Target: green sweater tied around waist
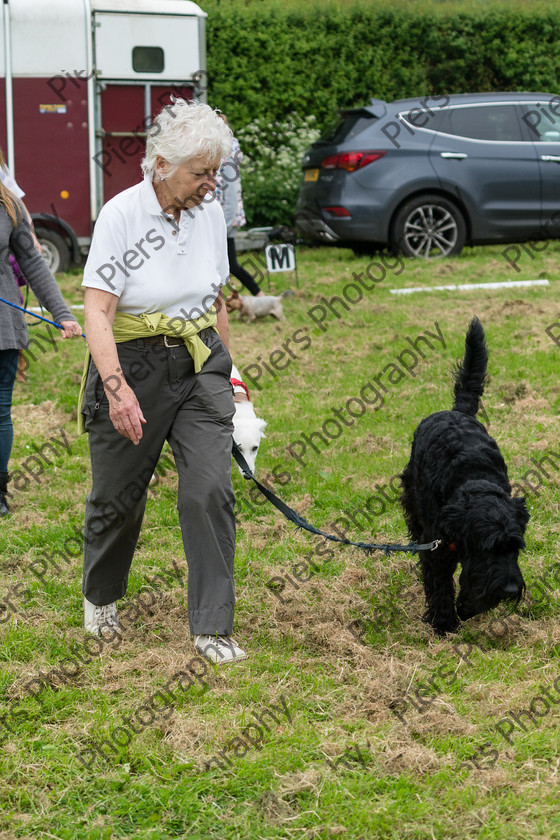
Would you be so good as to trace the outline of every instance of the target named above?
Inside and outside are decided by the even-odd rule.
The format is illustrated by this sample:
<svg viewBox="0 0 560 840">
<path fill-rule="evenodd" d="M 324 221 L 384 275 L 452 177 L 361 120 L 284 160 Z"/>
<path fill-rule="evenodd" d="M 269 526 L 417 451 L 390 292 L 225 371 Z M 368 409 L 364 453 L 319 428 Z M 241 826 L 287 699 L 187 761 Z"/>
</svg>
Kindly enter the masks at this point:
<svg viewBox="0 0 560 840">
<path fill-rule="evenodd" d="M 193 320 L 188 320 L 177 317 L 170 318 L 162 312 L 149 314 L 143 313 L 138 316 L 116 311 L 113 326 L 113 334 L 116 344 L 151 336 L 166 335 L 183 339 L 184 343 L 194 362 L 195 373 L 199 373 L 205 362 L 211 354 L 211 350 L 205 345 L 198 334 L 202 330 L 206 328 L 216 329 L 217 315 L 213 305 L 208 311 L 198 318 Z M 78 403 L 78 434 L 85 434 L 85 424 L 82 412 L 83 399 L 91 356 L 88 348 L 86 352 Z"/>
</svg>

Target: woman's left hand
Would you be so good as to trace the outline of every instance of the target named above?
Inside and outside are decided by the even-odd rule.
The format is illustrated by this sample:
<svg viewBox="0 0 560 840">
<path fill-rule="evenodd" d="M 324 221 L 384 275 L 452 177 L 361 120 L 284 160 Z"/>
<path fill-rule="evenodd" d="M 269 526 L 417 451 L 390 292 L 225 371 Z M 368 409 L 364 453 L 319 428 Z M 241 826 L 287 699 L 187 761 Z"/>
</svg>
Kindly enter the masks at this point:
<svg viewBox="0 0 560 840">
<path fill-rule="evenodd" d="M 82 329 L 79 323 L 75 321 L 61 321 L 61 326 L 65 329 L 61 330 L 63 340 L 64 339 L 74 337 L 80 337 L 82 334 Z"/>
</svg>

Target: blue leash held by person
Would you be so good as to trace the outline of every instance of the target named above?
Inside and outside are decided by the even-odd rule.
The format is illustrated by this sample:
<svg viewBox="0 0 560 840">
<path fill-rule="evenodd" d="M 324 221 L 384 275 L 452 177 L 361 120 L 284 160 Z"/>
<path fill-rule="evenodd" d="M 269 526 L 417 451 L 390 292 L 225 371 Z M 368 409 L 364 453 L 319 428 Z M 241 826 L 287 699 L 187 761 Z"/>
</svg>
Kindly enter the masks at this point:
<svg viewBox="0 0 560 840">
<path fill-rule="evenodd" d="M 62 325 L 35 313 L 23 307 L 6 300 L 0 297 L 0 302 L 4 303 L 17 309 L 25 313 L 29 314 L 38 319 L 46 322 L 53 325 L 59 329 L 64 330 L 64 328 Z M 86 337 L 82 331 L 81 337 Z"/>
</svg>

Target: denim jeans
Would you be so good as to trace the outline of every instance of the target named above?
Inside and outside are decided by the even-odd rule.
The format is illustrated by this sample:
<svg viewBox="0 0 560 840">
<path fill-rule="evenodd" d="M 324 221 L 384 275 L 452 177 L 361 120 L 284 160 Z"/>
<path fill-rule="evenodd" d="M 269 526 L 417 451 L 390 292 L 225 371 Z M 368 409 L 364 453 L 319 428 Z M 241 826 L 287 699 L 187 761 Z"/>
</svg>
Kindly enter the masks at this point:
<svg viewBox="0 0 560 840">
<path fill-rule="evenodd" d="M 11 417 L 12 394 L 17 371 L 19 350 L 15 349 L 0 350 L 0 473 L 8 471 L 8 464 L 13 442 L 13 427 Z"/>
</svg>

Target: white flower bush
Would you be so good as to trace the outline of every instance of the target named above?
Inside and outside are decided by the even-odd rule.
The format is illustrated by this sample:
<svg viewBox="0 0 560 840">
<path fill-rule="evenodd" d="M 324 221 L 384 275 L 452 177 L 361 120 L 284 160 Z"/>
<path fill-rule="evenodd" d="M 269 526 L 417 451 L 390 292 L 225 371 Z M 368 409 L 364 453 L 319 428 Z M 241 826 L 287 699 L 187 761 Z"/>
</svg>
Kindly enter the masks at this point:
<svg viewBox="0 0 560 840">
<path fill-rule="evenodd" d="M 293 226 L 295 205 L 302 177 L 301 161 L 306 150 L 320 135 L 315 116 L 300 117 L 294 114 L 290 118 L 271 122 L 265 119 L 257 119 L 236 133 L 244 157 L 241 167 L 243 198 L 248 227 L 270 225 L 284 225 Z"/>
</svg>

